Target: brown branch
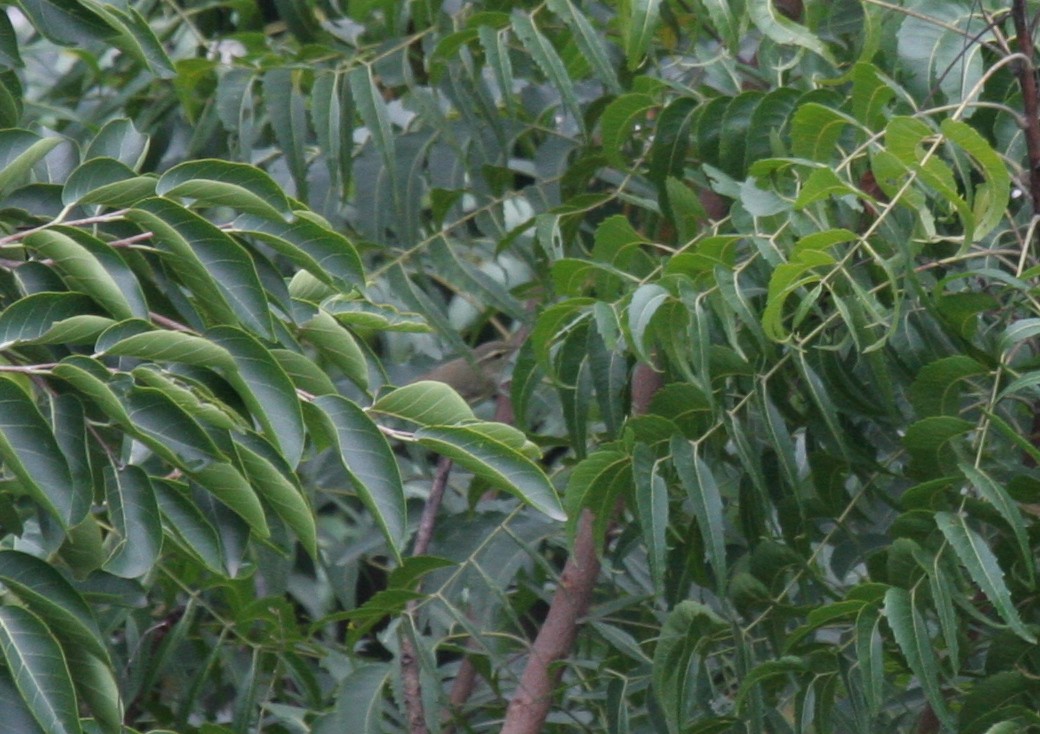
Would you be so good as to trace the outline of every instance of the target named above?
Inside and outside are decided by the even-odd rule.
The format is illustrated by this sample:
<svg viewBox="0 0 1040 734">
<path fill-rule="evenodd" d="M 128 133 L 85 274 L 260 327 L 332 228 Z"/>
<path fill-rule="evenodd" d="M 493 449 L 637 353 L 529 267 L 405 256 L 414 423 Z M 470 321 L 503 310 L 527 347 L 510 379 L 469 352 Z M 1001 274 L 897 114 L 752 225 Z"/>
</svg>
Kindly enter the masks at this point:
<svg viewBox="0 0 1040 734">
<path fill-rule="evenodd" d="M 1020 51 L 1024 58 L 1018 66 L 1018 74 L 1023 96 L 1024 128 L 1028 156 L 1029 174 L 1028 178 L 1034 216 L 1040 213 L 1040 102 L 1033 59 L 1034 53 L 1032 38 L 1026 18 L 1026 0 L 1013 0 L 1011 13 Z"/>
<path fill-rule="evenodd" d="M 558 663 L 570 655 L 576 639 L 581 619 L 587 611 L 600 570 L 599 555 L 594 532 L 594 516 L 586 509 L 580 518 L 572 552 L 563 569 L 546 618 L 533 643 L 521 679 L 507 710 L 501 734 L 537 734 L 543 726 L 551 707 L 553 694 L 562 671 Z M 663 376 L 648 365 L 639 363 L 634 370 L 632 380 L 632 413 L 637 414 L 647 413 L 652 397 L 663 384 Z"/>
<path fill-rule="evenodd" d="M 402 630 L 400 639 L 401 651 L 400 663 L 402 672 L 402 682 L 410 734 L 428 734 L 421 690 L 421 666 L 413 640 L 408 630 Z M 434 480 L 420 519 L 412 554 L 417 556 L 426 554 L 433 536 L 436 516 L 443 498 L 452 466 L 451 459 L 440 458 Z M 414 620 L 418 605 L 414 599 L 406 603 L 406 619 Z"/>
</svg>

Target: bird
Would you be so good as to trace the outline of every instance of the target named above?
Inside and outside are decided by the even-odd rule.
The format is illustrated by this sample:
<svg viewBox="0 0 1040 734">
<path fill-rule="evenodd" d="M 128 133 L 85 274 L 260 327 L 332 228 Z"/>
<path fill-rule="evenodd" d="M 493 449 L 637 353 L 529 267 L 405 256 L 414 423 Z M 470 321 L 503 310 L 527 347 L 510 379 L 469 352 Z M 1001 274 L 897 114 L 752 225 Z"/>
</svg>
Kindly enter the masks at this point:
<svg viewBox="0 0 1040 734">
<path fill-rule="evenodd" d="M 452 388 L 467 402 L 475 403 L 493 396 L 498 391 L 504 371 L 510 357 L 518 346 L 510 340 L 492 340 L 477 346 L 471 353 L 449 360 L 418 377 L 416 381 L 433 381 L 442 382 Z"/>
</svg>

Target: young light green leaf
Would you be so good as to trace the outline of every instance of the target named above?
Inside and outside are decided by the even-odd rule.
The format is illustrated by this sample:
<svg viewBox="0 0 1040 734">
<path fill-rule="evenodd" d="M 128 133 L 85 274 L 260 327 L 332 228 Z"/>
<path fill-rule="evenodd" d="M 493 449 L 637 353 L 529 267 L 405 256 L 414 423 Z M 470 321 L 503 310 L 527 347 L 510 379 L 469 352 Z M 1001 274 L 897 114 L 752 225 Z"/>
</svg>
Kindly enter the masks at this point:
<svg viewBox="0 0 1040 734">
<path fill-rule="evenodd" d="M 355 491 L 372 514 L 377 525 L 383 533 L 392 554 L 399 559 L 407 533 L 407 518 L 404 491 L 399 469 L 391 448 L 378 428 L 357 405 L 338 395 L 316 397 L 313 404 L 321 410 L 327 421 L 331 436 L 336 445 L 340 460 L 353 482 Z"/>
<path fill-rule="evenodd" d="M 940 511 L 935 514 L 935 522 L 953 549 L 958 558 L 967 569 L 972 579 L 995 607 L 999 615 L 1017 635 L 1032 643 L 1036 643 L 1036 637 L 1025 625 L 1012 601 L 1010 593 L 1004 580 L 1004 574 L 995 555 L 980 535 L 968 526 L 963 515 Z"/>
<path fill-rule="evenodd" d="M 104 563 L 103 569 L 123 578 L 138 578 L 150 572 L 158 559 L 162 543 L 162 530 L 157 503 L 148 475 L 137 466 L 128 465 L 117 471 L 108 468 L 105 473 L 105 489 L 109 520 L 117 537 L 108 559 Z"/>
<path fill-rule="evenodd" d="M 0 606 L 0 654 L 22 698 L 43 730 L 51 734 L 81 734 L 76 696 L 70 671 L 58 642 L 40 619 L 26 609 L 15 606 Z"/>
<path fill-rule="evenodd" d="M 462 397 L 446 383 L 426 380 L 412 383 L 403 387 L 397 388 L 379 397 L 368 410 L 416 423 L 422 426 L 449 425 L 476 420 L 473 411 Z"/>
<path fill-rule="evenodd" d="M 502 440 L 502 436 L 490 428 L 485 428 L 480 424 L 455 426 L 434 426 L 423 428 L 415 433 L 416 441 L 482 476 L 494 485 L 513 494 L 553 519 L 562 521 L 568 519 L 555 490 L 542 470 L 516 448 Z"/>
</svg>

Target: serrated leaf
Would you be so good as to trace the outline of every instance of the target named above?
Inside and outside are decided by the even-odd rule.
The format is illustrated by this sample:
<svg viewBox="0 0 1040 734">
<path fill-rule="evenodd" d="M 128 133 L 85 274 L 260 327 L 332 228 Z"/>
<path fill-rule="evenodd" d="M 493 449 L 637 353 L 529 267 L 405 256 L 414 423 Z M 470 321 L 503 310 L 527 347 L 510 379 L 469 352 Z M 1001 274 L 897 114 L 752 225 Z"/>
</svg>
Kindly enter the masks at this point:
<svg viewBox="0 0 1040 734">
<path fill-rule="evenodd" d="M 647 552 L 654 587 L 659 595 L 664 595 L 667 550 L 667 541 L 666 537 L 669 518 L 668 493 L 664 479 L 659 472 L 659 465 L 651 449 L 645 444 L 636 444 L 632 459 L 632 469 L 634 480 L 634 504 L 637 518 Z"/>
<path fill-rule="evenodd" d="M 22 698 L 43 730 L 50 734 L 78 734 L 82 733 L 78 713 L 76 695 L 68 666 L 58 643 L 41 621 L 29 611 L 15 606 L 0 606 L 0 654 Z"/>
<path fill-rule="evenodd" d="M 595 74 L 605 86 L 608 93 L 620 93 L 621 87 L 616 73 L 607 53 L 602 34 L 595 29 L 585 15 L 576 8 L 572 0 L 549 0 L 547 5 L 551 12 L 559 16 L 572 31 L 574 39 L 582 53 L 590 63 Z"/>
<path fill-rule="evenodd" d="M 118 538 L 103 566 L 104 570 L 124 578 L 138 578 L 150 572 L 157 561 L 161 550 L 162 534 L 159 511 L 148 475 L 138 467 L 129 465 L 117 470 L 108 469 L 105 473 L 105 489 L 109 519 Z"/>
<path fill-rule="evenodd" d="M 392 671 L 388 664 L 366 664 L 355 669 L 341 681 L 335 696 L 335 705 L 331 711 L 325 714 L 316 721 L 312 730 L 313 734 L 337 734 L 341 732 L 352 732 L 358 734 L 380 734 L 383 730 L 383 714 L 384 702 L 383 689 Z"/>
<path fill-rule="evenodd" d="M 351 478 L 355 489 L 383 534 L 393 555 L 398 558 L 403 548 L 407 531 L 407 518 L 404 491 L 398 466 L 391 449 L 379 429 L 358 406 L 338 395 L 316 397 L 313 404 L 323 412 L 326 418 L 342 464 Z"/>
<path fill-rule="evenodd" d="M 488 480 L 494 485 L 511 493 L 553 519 L 562 521 L 568 519 L 555 490 L 542 470 L 516 448 L 510 445 L 491 428 L 482 428 L 480 424 L 455 426 L 433 426 L 420 429 L 415 434 L 415 439 L 421 444 L 455 461 Z"/>
<path fill-rule="evenodd" d="M 619 96 L 610 103 L 604 111 L 600 123 L 602 132 L 604 153 L 611 162 L 623 170 L 630 169 L 630 159 L 627 153 L 626 144 L 631 139 L 633 129 L 638 122 L 645 119 L 649 111 L 658 105 L 650 95 L 639 93 L 630 93 Z"/>
<path fill-rule="evenodd" d="M 807 28 L 779 14 L 772 0 L 747 0 L 747 10 L 751 21 L 763 34 L 777 44 L 796 46 L 812 51 L 831 63 L 837 64 L 834 58 L 819 36 L 813 33 Z"/>
<path fill-rule="evenodd" d="M 713 474 L 707 464 L 697 456 L 696 452 L 688 440 L 676 435 L 671 442 L 672 460 L 681 482 L 694 509 L 694 514 L 702 536 L 706 541 L 707 556 L 715 576 L 717 588 L 721 591 L 725 588 L 727 573 L 725 538 L 725 527 L 722 498 Z"/>
<path fill-rule="evenodd" d="M 935 522 L 974 581 L 994 606 L 1001 617 L 1016 634 L 1035 645 L 1036 637 L 1025 626 L 1014 604 L 1004 579 L 1004 574 L 995 555 L 980 535 L 968 526 L 963 515 L 940 511 L 935 514 Z"/>
<path fill-rule="evenodd" d="M 293 217 L 293 209 L 283 190 L 270 176 L 260 169 L 247 164 L 215 159 L 201 159 L 182 163 L 168 170 L 161 176 L 156 185 L 156 193 L 161 196 L 189 198 L 208 206 L 226 206 L 264 218 L 271 218 L 287 221 Z"/>
<path fill-rule="evenodd" d="M 659 24 L 661 15 L 661 0 L 624 0 L 621 4 L 621 16 L 624 33 L 623 37 L 628 69 L 633 72 L 642 65 Z"/>
<path fill-rule="evenodd" d="M 898 587 L 891 587 L 886 591 L 883 611 L 899 647 L 913 672 L 917 678 L 932 709 L 943 725 L 953 730 L 954 720 L 940 688 L 938 676 L 938 665 L 927 625 L 915 602 L 914 596 L 906 590 Z"/>
<path fill-rule="evenodd" d="M 416 423 L 422 426 L 449 425 L 476 420 L 473 412 L 466 401 L 453 389 L 444 383 L 426 380 L 412 383 L 403 387 L 397 388 L 379 397 L 368 410 Z"/>
<path fill-rule="evenodd" d="M 519 9 L 514 9 L 510 17 L 514 33 L 554 88 L 561 96 L 565 107 L 579 127 L 583 127 L 584 121 L 571 78 L 562 60 L 556 50 L 545 36 L 537 28 L 529 14 Z M 507 94 L 510 90 L 504 90 Z"/>
</svg>

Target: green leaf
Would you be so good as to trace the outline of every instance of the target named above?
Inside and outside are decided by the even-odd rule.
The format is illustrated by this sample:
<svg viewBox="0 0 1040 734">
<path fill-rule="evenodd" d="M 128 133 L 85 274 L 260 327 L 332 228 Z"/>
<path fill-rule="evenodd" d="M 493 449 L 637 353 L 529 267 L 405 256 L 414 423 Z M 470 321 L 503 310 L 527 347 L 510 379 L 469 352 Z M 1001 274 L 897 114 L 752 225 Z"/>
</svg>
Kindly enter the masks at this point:
<svg viewBox="0 0 1040 734">
<path fill-rule="evenodd" d="M 30 295 L 15 301 L 0 314 L 0 350 L 20 343 L 33 342 L 46 338 L 50 333 L 61 325 L 79 316 L 96 310 L 93 301 L 83 294 L 66 292 L 58 293 L 43 292 Z"/>
<path fill-rule="evenodd" d="M 950 444 L 958 437 L 974 429 L 975 425 L 968 421 L 950 416 L 934 416 L 917 421 L 908 427 L 902 441 L 913 458 L 913 467 L 918 476 L 925 479 L 945 475 L 943 468 L 949 460 L 953 452 Z"/>
<path fill-rule="evenodd" d="M 361 261 L 356 249 L 345 236 L 331 228 L 329 224 L 310 212 L 294 211 L 295 221 L 291 222 L 244 213 L 234 221 L 236 231 L 253 236 L 272 246 L 277 252 L 322 281 L 345 292 L 366 283 Z"/>
<path fill-rule="evenodd" d="M 283 190 L 263 171 L 251 165 L 215 159 L 202 159 L 185 162 L 171 168 L 162 175 L 156 185 L 156 192 L 159 196 L 188 198 L 207 206 L 226 206 L 261 217 L 289 221 L 293 216 L 293 209 Z"/>
<path fill-rule="evenodd" d="M 619 496 L 633 487 L 632 456 L 621 451 L 600 449 L 592 453 L 576 465 L 570 474 L 564 496 L 564 506 L 568 516 L 568 526 L 571 533 L 575 531 L 582 510 L 587 508 L 592 512 L 594 519 L 594 533 L 597 538 L 603 537 L 609 524 Z"/>
<path fill-rule="evenodd" d="M 384 704 L 383 689 L 391 673 L 390 664 L 366 664 L 355 669 L 341 680 L 334 698 L 335 704 L 332 710 L 318 719 L 311 730 L 315 734 L 337 734 L 341 732 L 350 732 L 358 734 L 380 734 L 383 730 L 383 714 Z"/>
<path fill-rule="evenodd" d="M 5 714 L 0 720 L 0 734 L 49 734 L 37 722 L 27 704 L 23 699 L 9 673 L 6 668 L 0 667 L 0 709 Z"/>
<path fill-rule="evenodd" d="M 79 734 L 82 730 L 79 721 L 76 696 L 70 672 L 59 644 L 39 618 L 23 608 L 12 606 L 0 606 L 0 654 L 23 700 L 42 729 L 50 734 Z"/>
<path fill-rule="evenodd" d="M 87 146 L 83 159 L 106 158 L 114 159 L 137 172 L 143 162 L 149 147 L 149 137 L 138 131 L 132 120 L 125 118 L 118 118 L 106 122 Z"/>
<path fill-rule="evenodd" d="M 229 462 L 213 461 L 188 473 L 189 477 L 248 524 L 249 528 L 261 538 L 270 537 L 270 530 L 261 504 L 257 494 L 257 490 L 237 468 Z"/>
<path fill-rule="evenodd" d="M 801 25 L 778 14 L 772 0 L 747 0 L 747 10 L 752 23 L 768 38 L 779 45 L 789 45 L 801 47 L 817 54 L 832 64 L 837 63 L 818 35 Z"/>
<path fill-rule="evenodd" d="M 108 653 L 101 631 L 90 607 L 73 587 L 50 563 L 21 551 L 9 550 L 0 550 L 0 582 L 29 609 L 44 621 L 59 637 L 69 640 L 73 646 L 86 650 L 104 660 L 108 660 Z"/>
<path fill-rule="evenodd" d="M 639 93 L 630 93 L 619 96 L 610 103 L 603 112 L 601 119 L 601 126 L 604 152 L 612 164 L 624 170 L 631 168 L 631 153 L 626 145 L 632 138 L 633 130 L 638 123 L 646 119 L 648 112 L 656 107 L 657 103 L 650 95 Z"/>
<path fill-rule="evenodd" d="M 305 102 L 300 87 L 303 70 L 282 66 L 275 66 L 263 75 L 263 93 L 268 116 L 280 150 L 284 156 L 295 185 L 298 197 L 307 201 L 307 163 L 305 149 L 309 133 L 306 122 Z M 363 72 L 370 67 L 366 65 L 355 70 Z"/>
<path fill-rule="evenodd" d="M 653 690 L 664 716 L 669 734 L 678 734 L 686 731 L 689 698 L 694 695 L 694 684 L 698 671 L 692 667 L 700 668 L 713 641 L 712 637 L 728 627 L 727 623 L 708 607 L 698 602 L 686 600 L 679 603 L 670 613 L 662 629 L 654 651 L 652 669 L 652 682 Z"/>
<path fill-rule="evenodd" d="M 64 648 L 69 669 L 75 671 L 75 688 L 82 702 L 88 705 L 96 718 L 83 722 L 85 726 L 96 725 L 96 730 L 105 734 L 122 734 L 125 730 L 122 723 L 125 714 L 120 696 L 120 690 L 111 666 L 106 660 L 94 655 L 82 648 Z"/>
<path fill-rule="evenodd" d="M 200 561 L 212 572 L 221 575 L 225 574 L 225 565 L 220 536 L 215 526 L 185 491 L 170 481 L 154 481 L 153 485 L 155 492 L 156 500 L 168 531 L 172 531 L 174 540 L 179 540 L 183 547 Z"/>
<path fill-rule="evenodd" d="M 608 93 L 617 94 L 622 90 L 614 68 L 610 61 L 602 34 L 595 29 L 587 17 L 576 8 L 572 0 L 548 0 L 547 6 L 549 10 L 561 18 L 571 30 L 575 41 L 582 54 L 590 63 L 595 74 L 605 86 Z"/>
<path fill-rule="evenodd" d="M 663 596 L 665 587 L 666 558 L 668 549 L 666 536 L 669 518 L 668 491 L 664 479 L 659 472 L 659 464 L 650 448 L 645 444 L 636 444 L 632 460 L 632 471 L 634 479 L 634 494 L 636 515 L 647 552 L 652 580 L 657 594 Z"/>
<path fill-rule="evenodd" d="M 220 453 L 212 439 L 194 419 L 168 395 L 160 389 L 145 387 L 133 387 L 118 395 L 129 421 L 126 427 L 151 448 L 157 454 L 173 464 L 189 472 L 197 471 L 218 459 Z"/>
<path fill-rule="evenodd" d="M 53 262 L 53 266 L 64 275 L 67 284 L 71 290 L 82 292 L 90 297 L 116 319 L 148 318 L 147 303 L 136 278 L 117 252 L 104 243 L 84 233 L 65 230 L 48 229 L 31 235 L 25 239 L 25 244 Z"/>
<path fill-rule="evenodd" d="M 949 118 L 942 120 L 940 128 L 947 138 L 968 152 L 981 168 L 984 182 L 975 186 L 974 191 L 973 212 L 976 222 L 974 234 L 976 238 L 984 237 L 1000 224 L 1005 214 L 1011 191 L 1011 179 L 1006 165 L 999 155 L 975 129 L 963 122 Z"/>
<path fill-rule="evenodd" d="M 933 361 L 921 369 L 910 388 L 910 399 L 919 416 L 924 417 L 943 415 L 958 416 L 961 409 L 961 391 L 966 378 L 987 374 L 988 370 L 976 360 L 964 355 L 954 355 Z"/>
<path fill-rule="evenodd" d="M 171 267 L 181 278 L 196 298 L 196 303 L 217 322 L 234 325 L 240 323 L 265 337 L 273 338 L 273 326 L 268 302 L 252 258 L 244 248 L 215 226 L 194 213 L 172 202 L 154 197 L 143 202 L 127 213 L 127 217 L 153 232 Z"/>
<path fill-rule="evenodd" d="M 855 121 L 837 110 L 817 103 L 809 102 L 798 107 L 792 120 L 791 127 L 792 153 L 797 157 L 823 162 L 828 162 L 837 158 L 840 153 L 836 148 L 837 143 L 848 124 L 854 125 Z"/>
<path fill-rule="evenodd" d="M 156 180 L 155 176 L 139 176 L 130 168 L 121 162 L 107 157 L 97 157 L 86 161 L 69 175 L 62 192 L 62 200 L 66 205 L 77 204 L 101 204 L 108 207 L 127 207 L 155 194 Z"/>
<path fill-rule="evenodd" d="M 0 130 L 0 195 L 5 194 L 22 183 L 32 167 L 43 158 L 63 140 L 58 137 L 42 137 L 28 130 L 14 129 Z"/>
<path fill-rule="evenodd" d="M 208 331 L 206 336 L 214 344 L 226 350 L 233 361 L 233 367 L 225 372 L 225 377 L 235 388 L 262 427 L 269 441 L 280 449 L 282 455 L 291 467 L 296 467 L 302 456 L 306 438 L 302 411 L 293 383 L 277 361 L 259 341 L 244 331 L 230 327 L 217 327 Z"/>
<path fill-rule="evenodd" d="M 359 497 L 372 514 L 373 518 L 383 534 L 393 555 L 399 559 L 407 535 L 407 518 L 404 491 L 398 466 L 390 447 L 378 428 L 358 406 L 338 395 L 316 397 L 313 404 L 321 410 L 326 419 L 340 459 L 349 476 Z"/>
<path fill-rule="evenodd" d="M 662 287 L 654 283 L 649 283 L 638 287 L 632 295 L 628 311 L 628 321 L 629 329 L 632 335 L 632 347 L 643 361 L 649 363 L 653 362 L 651 355 L 652 347 L 648 340 L 648 330 L 652 319 L 657 310 L 672 296 Z"/>
<path fill-rule="evenodd" d="M 386 174 L 390 182 L 390 191 L 399 192 L 396 141 L 384 100 L 377 88 L 369 65 L 355 67 L 349 74 L 348 78 L 352 96 L 356 103 L 358 112 L 378 153 L 382 158 Z"/>
<path fill-rule="evenodd" d="M 82 519 L 74 516 L 75 497 L 69 490 L 72 480 L 68 464 L 50 428 L 33 402 L 15 383 L 8 379 L 0 379 L 0 457 L 8 470 L 20 480 L 24 489 L 66 528 Z"/>
<path fill-rule="evenodd" d="M 568 519 L 555 490 L 542 470 L 515 447 L 503 440 L 503 435 L 494 429 L 494 424 L 475 424 L 458 426 L 433 426 L 420 429 L 415 434 L 416 440 L 421 444 L 455 461 L 488 480 L 494 485 L 511 493 L 553 519 L 562 521 Z"/>
<path fill-rule="evenodd" d="M 717 588 L 721 591 L 725 588 L 727 576 L 725 537 L 725 526 L 721 494 L 710 469 L 706 463 L 700 459 L 688 440 L 676 435 L 671 441 L 672 460 L 681 482 L 693 507 L 696 520 L 702 536 L 706 541 L 707 549 L 707 557 L 715 576 Z"/>
<path fill-rule="evenodd" d="M 963 515 L 940 511 L 935 514 L 935 522 L 974 581 L 994 606 L 1001 617 L 1017 635 L 1035 645 L 1036 637 L 1025 626 L 1011 599 L 1010 593 L 1004 580 L 1004 572 L 1000 567 L 996 557 L 982 538 L 968 526 Z"/>
<path fill-rule="evenodd" d="M 475 420 L 474 413 L 464 399 L 460 397 L 456 391 L 444 383 L 428 380 L 415 382 L 382 395 L 371 406 L 370 411 L 417 423 L 422 426 L 451 425 Z"/>
<path fill-rule="evenodd" d="M 364 354 L 352 333 L 338 322 L 332 315 L 322 308 L 318 308 L 312 318 L 301 326 L 301 336 L 316 347 L 320 354 L 341 370 L 346 377 L 364 390 L 368 389 L 369 382 L 367 361 Z"/>
<path fill-rule="evenodd" d="M 297 483 L 284 455 L 255 434 L 244 433 L 235 436 L 236 453 L 244 474 L 259 495 L 292 530 L 312 558 L 317 558 L 317 533 L 314 513 L 302 489 Z"/>
<path fill-rule="evenodd" d="M 75 46 L 109 41 L 119 33 L 96 13 L 89 10 L 75 0 L 19 0 L 18 4 L 21 9 L 40 32 L 60 45 Z"/>
<path fill-rule="evenodd" d="M 954 721 L 940 688 L 938 676 L 938 665 L 927 625 L 911 593 L 904 589 L 892 586 L 886 591 L 883 611 L 899 647 L 920 684 L 934 712 L 944 726 L 953 730 Z"/>
<path fill-rule="evenodd" d="M 22 68 L 24 64 L 20 56 L 18 48 L 18 41 L 15 30 L 10 19 L 6 13 L 0 13 L 0 65 L 10 68 Z"/>
<path fill-rule="evenodd" d="M 153 488 L 147 474 L 139 467 L 128 465 L 117 471 L 109 468 L 105 473 L 105 488 L 109 520 L 112 524 L 115 535 L 114 545 L 108 558 L 103 565 L 104 570 L 124 578 L 138 578 L 150 572 L 158 560 L 162 543 L 162 528 Z"/>
<path fill-rule="evenodd" d="M 959 467 L 966 477 L 988 503 L 993 506 L 1010 527 L 1018 543 L 1028 578 L 1031 584 L 1035 584 L 1035 559 L 1030 549 L 1026 527 L 1020 510 L 1006 489 L 981 470 L 962 462 Z"/>
<path fill-rule="evenodd" d="M 661 0 L 623 0 L 620 9 L 621 26 L 624 30 L 623 37 L 628 69 L 633 72 L 642 65 L 660 22 L 661 10 Z"/>
<path fill-rule="evenodd" d="M 228 350 L 208 339 L 183 332 L 163 330 L 153 330 L 118 339 L 109 344 L 105 336 L 98 340 L 98 353 L 113 356 L 130 356 L 153 361 L 158 363 L 177 362 L 203 367 L 214 367 L 230 372 L 236 368 L 236 364 Z"/>
<path fill-rule="evenodd" d="M 584 121 L 573 83 L 562 60 L 556 50 L 545 36 L 538 30 L 529 14 L 519 9 L 514 9 L 511 15 L 512 28 L 517 37 L 554 88 L 561 96 L 564 105 L 576 124 L 580 127 L 584 126 Z"/>
</svg>

